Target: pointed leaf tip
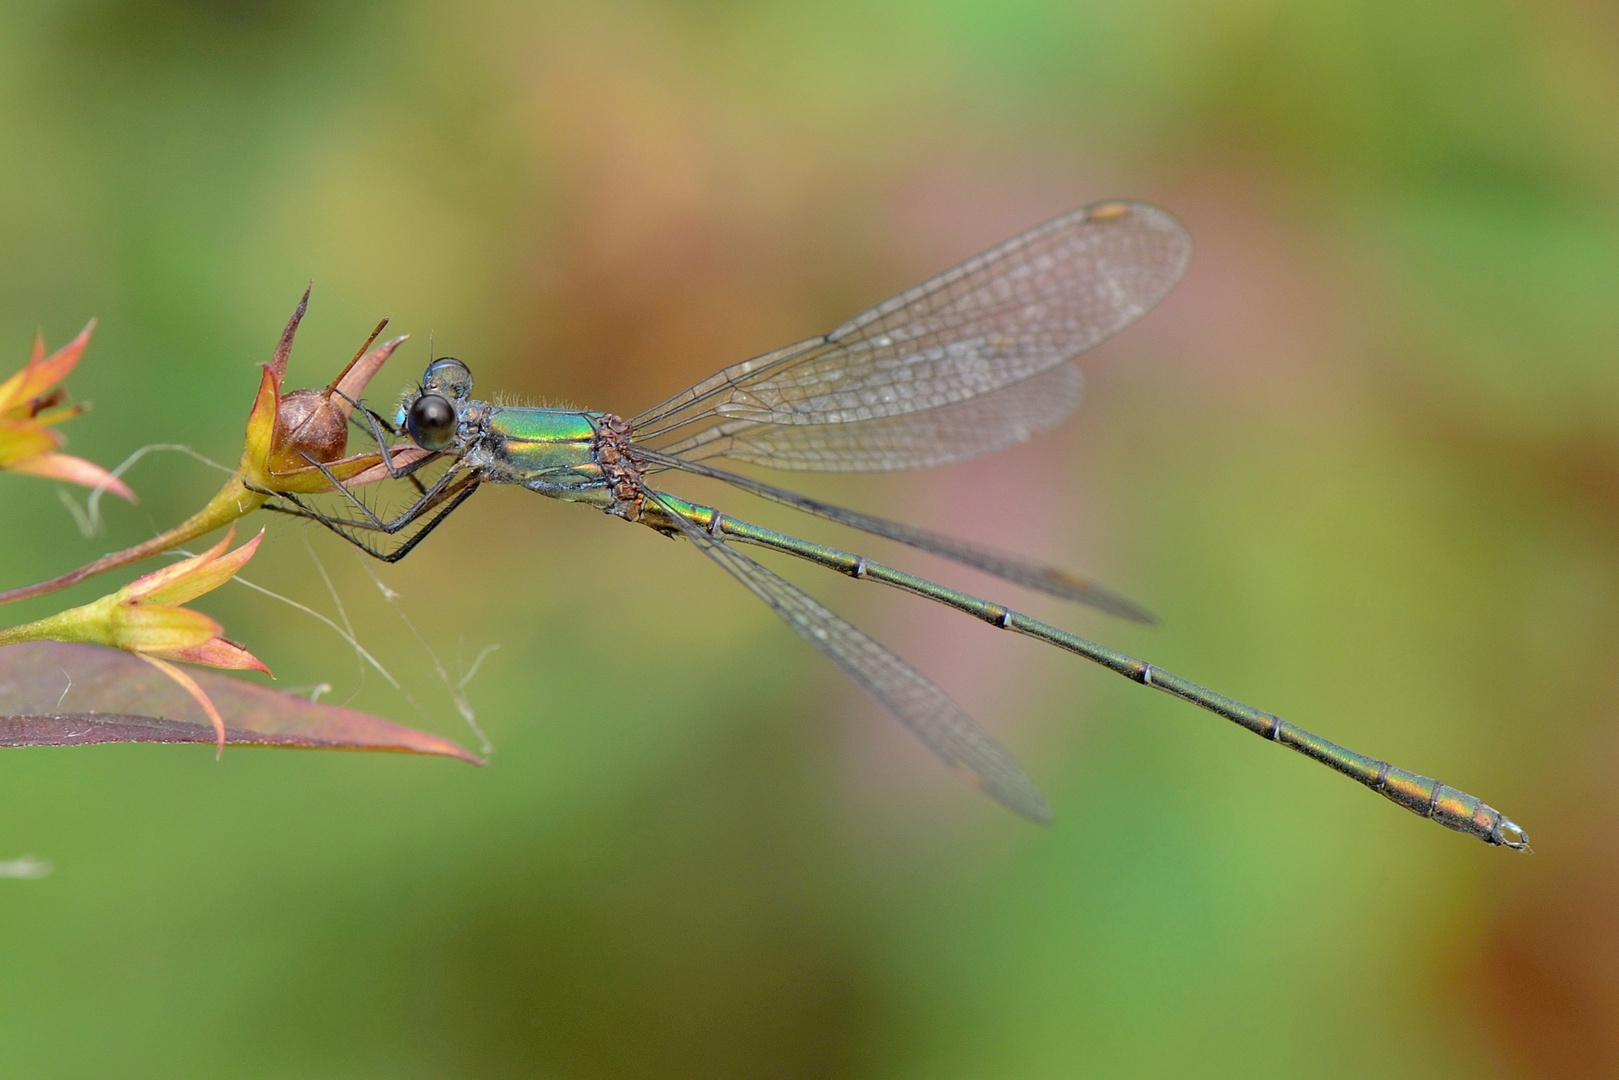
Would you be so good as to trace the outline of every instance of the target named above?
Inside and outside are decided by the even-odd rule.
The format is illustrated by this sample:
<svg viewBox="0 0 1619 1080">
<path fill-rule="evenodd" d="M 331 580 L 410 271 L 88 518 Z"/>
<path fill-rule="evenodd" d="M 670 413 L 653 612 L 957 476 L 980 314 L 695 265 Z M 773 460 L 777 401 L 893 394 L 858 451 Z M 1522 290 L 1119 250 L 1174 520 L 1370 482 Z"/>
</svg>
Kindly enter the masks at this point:
<svg viewBox="0 0 1619 1080">
<path fill-rule="evenodd" d="M 227 639 L 216 636 L 198 645 L 166 652 L 163 657 L 171 660 L 224 670 L 253 670 L 274 678 L 273 673 L 255 656 L 244 647 Z"/>
<path fill-rule="evenodd" d="M 134 493 L 125 483 L 100 466 L 75 456 L 57 453 L 46 453 L 15 462 L 7 466 L 14 471 L 73 483 L 86 487 L 106 490 L 132 503 L 139 502 Z"/>
<path fill-rule="evenodd" d="M 341 410 L 345 419 L 353 413 L 351 402 L 356 401 L 362 396 L 368 383 L 397 348 L 409 338 L 409 334 L 397 336 L 368 351 L 362 350 L 328 387 L 326 392 L 329 400 L 333 399 L 334 406 Z"/>
<path fill-rule="evenodd" d="M 227 734 L 223 719 L 205 691 L 188 674 L 171 664 L 155 657 L 143 655 L 142 659 L 166 675 L 188 693 L 209 719 L 216 737 L 216 759 L 221 756 L 226 742 Z"/>
<path fill-rule="evenodd" d="M 203 561 L 192 564 L 183 575 L 169 580 L 166 585 L 148 594 L 147 599 L 151 602 L 165 604 L 182 604 L 216 589 L 229 581 L 254 554 L 263 536 L 263 531 L 227 555 L 223 552 L 235 533 L 233 525 L 223 540 L 197 558 Z"/>
<path fill-rule="evenodd" d="M 189 581 L 201 569 L 218 559 L 234 537 L 235 524 L 232 524 L 223 538 L 209 549 L 139 577 L 119 591 L 123 600 L 144 601 L 162 604 L 177 604 L 193 598 L 222 583 L 223 579 L 207 588 L 193 591 L 189 589 Z"/>
<path fill-rule="evenodd" d="M 296 332 L 306 312 L 312 286 L 312 281 L 306 288 L 299 302 L 285 327 L 268 368 L 273 371 L 278 388 L 284 376 Z"/>
</svg>

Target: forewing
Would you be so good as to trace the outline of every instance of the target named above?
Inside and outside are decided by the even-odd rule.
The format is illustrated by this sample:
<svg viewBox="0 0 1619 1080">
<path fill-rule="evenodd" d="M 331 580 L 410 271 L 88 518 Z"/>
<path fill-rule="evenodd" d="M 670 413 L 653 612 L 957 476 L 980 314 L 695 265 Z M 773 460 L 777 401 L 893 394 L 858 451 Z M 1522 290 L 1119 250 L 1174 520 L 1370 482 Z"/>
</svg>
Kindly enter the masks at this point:
<svg viewBox="0 0 1619 1080">
<path fill-rule="evenodd" d="M 688 439 L 698 427 L 734 420 L 800 425 L 857 423 L 953 405 L 1045 372 L 1128 326 L 1158 302 L 1181 275 L 1190 255 L 1190 239 L 1178 221 L 1162 210 L 1141 203 L 1113 202 L 1091 206 L 1050 221 L 858 315 L 827 334 L 730 367 L 633 420 L 640 438 L 655 445 L 671 434 Z"/>
<path fill-rule="evenodd" d="M 1053 816 L 1042 795 L 1013 757 L 937 686 L 894 653 L 767 568 L 688 522 L 648 489 L 647 496 L 658 502 L 687 538 L 769 606 L 797 634 L 820 651 L 893 713 L 927 748 L 974 785 L 1015 812 L 1039 822 L 1049 822 Z"/>
<path fill-rule="evenodd" d="M 666 448 L 663 452 L 696 460 L 721 457 L 783 469 L 806 471 L 871 472 L 930 467 L 968 460 L 1017 445 L 1058 424 L 1077 406 L 1083 391 L 1083 377 L 1075 366 L 1066 362 L 1053 369 L 989 393 L 938 408 L 877 419 L 825 425 L 787 425 L 743 420 L 720 423 Z"/>
</svg>

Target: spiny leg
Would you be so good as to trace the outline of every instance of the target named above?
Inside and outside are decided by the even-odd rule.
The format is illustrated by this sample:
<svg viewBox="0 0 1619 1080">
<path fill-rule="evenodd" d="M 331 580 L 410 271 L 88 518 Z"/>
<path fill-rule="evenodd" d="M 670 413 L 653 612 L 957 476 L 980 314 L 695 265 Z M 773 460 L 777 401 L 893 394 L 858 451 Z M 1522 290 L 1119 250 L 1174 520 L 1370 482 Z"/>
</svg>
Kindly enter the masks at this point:
<svg viewBox="0 0 1619 1080">
<path fill-rule="evenodd" d="M 408 538 L 403 544 L 389 552 L 385 553 L 355 537 L 349 536 L 338 530 L 338 534 L 361 550 L 386 563 L 396 563 L 404 558 L 431 532 L 478 488 L 478 481 L 474 479 L 468 483 L 434 516 L 417 532 Z"/>
<path fill-rule="evenodd" d="M 470 474 L 463 474 L 460 488 L 440 493 L 439 502 L 448 501 L 421 529 L 396 548 L 386 551 L 351 534 L 350 529 L 394 535 L 412 522 L 407 521 L 393 529 L 377 528 L 364 522 L 330 517 L 309 506 L 295 496 L 285 493 L 273 493 L 293 505 L 282 505 L 272 502 L 266 503 L 263 508 L 270 511 L 317 522 L 360 550 L 386 563 L 395 563 L 402 559 L 478 488 L 480 482 Z M 419 518 L 434 507 L 427 506 L 415 516 Z"/>
<path fill-rule="evenodd" d="M 379 457 L 382 448 L 387 447 L 390 451 L 394 448 L 380 437 L 380 432 L 384 431 L 394 438 L 401 437 L 401 430 L 375 411 L 361 402 L 350 399 L 339 391 L 334 391 L 352 404 L 353 410 L 349 417 L 349 423 L 367 434 L 379 449 Z M 426 493 L 426 488 L 416 475 L 416 468 L 404 470 L 408 473 L 406 477 L 421 495 Z M 364 424 L 357 414 L 365 416 Z"/>
<path fill-rule="evenodd" d="M 306 454 L 306 459 L 320 471 L 330 484 L 364 514 L 367 521 L 363 523 L 340 519 L 333 519 L 356 528 L 362 528 L 391 534 L 407 526 L 418 517 L 432 508 L 435 502 L 453 482 L 464 481 L 471 473 L 458 474 L 453 466 L 430 488 L 424 489 L 417 483 L 421 495 L 414 504 L 389 521 L 384 521 L 323 463 L 315 461 Z M 424 459 L 407 467 L 412 473 L 431 458 Z"/>
<path fill-rule="evenodd" d="M 339 527 L 392 535 L 401 531 L 448 499 L 454 497 L 465 485 L 479 482 L 474 473 L 458 472 L 452 469 L 446 473 L 412 505 L 391 519 L 384 521 L 349 487 L 334 481 L 334 486 L 350 503 L 359 507 L 365 513 L 365 520 L 341 517 L 321 512 L 291 493 L 250 488 L 258 493 L 282 499 L 295 505 L 299 511 L 284 511 L 322 522 L 329 527 Z"/>
<path fill-rule="evenodd" d="M 336 393 L 354 406 L 350 418 L 351 422 L 365 430 L 375 439 L 378 430 L 385 432 L 390 436 L 396 438 L 402 435 L 401 429 L 362 401 L 351 399 L 337 391 Z M 362 424 L 354 414 L 362 414 L 368 419 Z"/>
<path fill-rule="evenodd" d="M 317 465 L 335 489 L 366 515 L 363 521 L 324 513 L 307 504 L 294 493 L 273 491 L 248 485 L 249 491 L 293 504 L 297 510 L 279 506 L 268 507 L 278 511 L 319 521 L 329 527 L 342 527 L 392 535 L 402 530 L 473 480 L 473 474 L 450 469 L 410 506 L 391 519 L 384 521 L 356 494 L 354 488 L 337 479 L 328 469 Z"/>
<path fill-rule="evenodd" d="M 383 431 L 396 438 L 401 434 L 399 428 L 365 405 L 334 389 L 333 393 L 349 403 L 354 410 L 349 417 L 352 423 L 356 414 L 364 415 L 367 432 L 377 446 L 382 463 L 392 478 L 398 479 L 409 475 L 431 458 L 425 458 L 417 462 L 401 467 L 394 465 L 391 456 L 392 447 L 384 437 Z"/>
</svg>

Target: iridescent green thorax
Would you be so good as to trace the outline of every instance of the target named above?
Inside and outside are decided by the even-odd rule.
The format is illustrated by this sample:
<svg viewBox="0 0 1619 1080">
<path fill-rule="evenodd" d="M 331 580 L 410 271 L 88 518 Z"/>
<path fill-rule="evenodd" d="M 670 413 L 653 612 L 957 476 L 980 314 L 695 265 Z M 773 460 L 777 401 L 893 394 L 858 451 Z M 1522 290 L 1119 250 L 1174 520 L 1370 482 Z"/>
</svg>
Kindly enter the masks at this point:
<svg viewBox="0 0 1619 1080">
<path fill-rule="evenodd" d="M 476 431 L 462 457 L 462 464 L 474 470 L 482 481 L 518 484 L 555 499 L 588 504 L 634 522 L 641 511 L 641 466 L 628 455 L 630 426 L 614 414 L 573 410 L 496 406 L 470 401 L 461 410 L 462 425 Z"/>
<path fill-rule="evenodd" d="M 522 483 L 541 478 L 567 484 L 566 475 L 575 475 L 580 484 L 600 483 L 601 477 L 596 458 L 597 420 L 603 414 L 579 411 L 493 406 L 484 427 L 491 456 L 490 468 L 502 481 Z"/>
</svg>

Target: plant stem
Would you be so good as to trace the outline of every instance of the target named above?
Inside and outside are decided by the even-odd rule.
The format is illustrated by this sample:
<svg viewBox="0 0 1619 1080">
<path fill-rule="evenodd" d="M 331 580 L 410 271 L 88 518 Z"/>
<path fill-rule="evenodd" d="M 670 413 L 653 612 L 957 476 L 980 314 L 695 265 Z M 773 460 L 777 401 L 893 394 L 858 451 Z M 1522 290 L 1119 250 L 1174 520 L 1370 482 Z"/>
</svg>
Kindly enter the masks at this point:
<svg viewBox="0 0 1619 1080">
<path fill-rule="evenodd" d="M 234 474 L 204 508 L 172 529 L 139 544 L 110 554 L 53 579 L 0 592 L 0 604 L 41 596 L 67 588 L 100 573 L 135 563 L 190 541 L 240 518 L 262 506 L 267 496 L 248 490 L 240 472 Z"/>
</svg>

